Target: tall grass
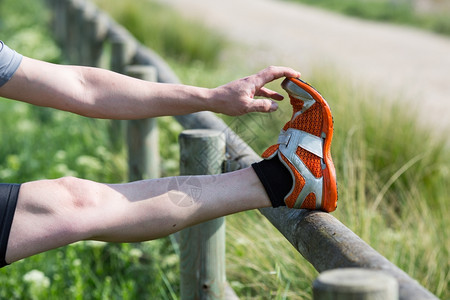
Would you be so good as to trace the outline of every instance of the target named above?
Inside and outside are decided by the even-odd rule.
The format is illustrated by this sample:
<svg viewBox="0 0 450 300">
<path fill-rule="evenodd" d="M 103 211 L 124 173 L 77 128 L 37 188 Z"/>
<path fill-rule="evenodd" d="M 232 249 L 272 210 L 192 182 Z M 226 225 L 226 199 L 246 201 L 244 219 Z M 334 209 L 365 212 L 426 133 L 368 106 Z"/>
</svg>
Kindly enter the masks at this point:
<svg viewBox="0 0 450 300">
<path fill-rule="evenodd" d="M 339 197 L 338 208 L 334 215 L 382 254 L 442 299 L 449 298 L 449 216 L 448 200 L 450 176 L 449 151 L 438 138 L 431 138 L 429 133 L 418 125 L 414 113 L 407 112 L 400 106 L 379 98 L 370 87 L 357 87 L 329 71 L 325 73 L 318 69 L 313 73 L 304 75 L 321 92 L 333 108 L 335 132 L 332 152 L 338 173 Z M 177 247 L 173 247 L 170 238 L 146 243 L 124 245 L 83 242 L 35 256 L 0 270 L 1 289 L 0 298 L 11 299 L 38 299 L 67 297 L 71 299 L 132 299 L 143 298 L 176 299 L 179 291 Z M 125 181 L 124 152 L 110 152 L 104 124 L 65 113 L 56 113 L 2 100 L 0 110 L 9 112 L 1 121 L 2 144 L 0 162 L 2 180 L 28 180 L 40 177 L 58 176 L 73 172 L 77 175 L 95 180 Z M 318 274 L 270 224 L 267 220 L 254 210 L 227 217 L 227 278 L 242 299 L 311 299 L 311 283 Z M 235 63 L 231 66 L 220 59 L 223 53 L 218 51 L 229 43 L 219 44 L 214 55 L 205 54 L 193 59 L 179 58 L 178 54 L 166 55 L 184 83 L 213 87 L 248 73 L 245 63 Z M 276 141 L 279 129 L 290 116 L 291 110 L 288 101 L 283 101 L 278 112 L 269 115 L 253 114 L 237 118 L 225 119 L 258 152 Z M 170 150 L 163 161 L 167 161 L 166 174 L 176 172 L 176 135 L 182 129 L 168 118 L 162 118 L 161 123 L 161 146 Z M 12 16 L 45 15 L 41 3 L 30 11 L 26 9 L 25 0 L 0 0 Z M 135 25 L 126 24 L 131 31 L 149 21 L 148 1 L 125 2 L 135 7 L 128 20 Z M 130 14 L 120 0 L 97 3 L 109 8 L 120 7 L 115 18 L 120 19 L 120 11 Z M 76 161 L 87 154 L 95 163 L 88 163 L 86 169 Z M 21 30 L 19 25 L 4 38 L 9 44 L 9 38 Z M 158 16 L 176 17 L 161 7 Z M 99 172 L 93 166 L 98 165 L 108 166 Z M 0 21 L 5 10 L 0 6 Z M 41 49 L 39 42 L 30 48 Z M 28 50 L 17 46 L 13 46 L 21 52 Z M 150 48 L 155 41 L 147 40 L 147 44 Z M 145 29 L 150 32 L 153 26 L 146 25 Z M 41 58 L 46 56 L 38 53 L 34 57 Z M 202 39 L 211 33 L 203 33 Z"/>
</svg>

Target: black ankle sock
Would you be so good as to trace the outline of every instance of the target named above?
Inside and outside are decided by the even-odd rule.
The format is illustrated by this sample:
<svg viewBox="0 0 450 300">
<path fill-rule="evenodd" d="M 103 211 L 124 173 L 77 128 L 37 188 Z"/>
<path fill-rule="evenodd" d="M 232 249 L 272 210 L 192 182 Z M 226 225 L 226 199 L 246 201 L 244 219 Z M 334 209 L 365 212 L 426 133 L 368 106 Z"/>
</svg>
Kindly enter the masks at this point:
<svg viewBox="0 0 450 300">
<path fill-rule="evenodd" d="M 273 207 L 285 206 L 284 198 L 290 190 L 293 184 L 292 177 L 287 168 L 282 164 L 277 156 L 269 160 L 264 160 L 257 163 L 252 164 L 252 166 L 264 187 L 268 195 Z"/>
</svg>

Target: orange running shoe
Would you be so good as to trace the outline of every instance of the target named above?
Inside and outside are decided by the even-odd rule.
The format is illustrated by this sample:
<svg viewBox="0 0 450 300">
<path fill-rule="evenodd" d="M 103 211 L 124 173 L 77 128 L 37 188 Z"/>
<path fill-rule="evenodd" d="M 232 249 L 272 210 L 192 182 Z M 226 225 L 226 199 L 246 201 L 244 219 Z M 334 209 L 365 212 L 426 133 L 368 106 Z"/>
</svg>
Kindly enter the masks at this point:
<svg viewBox="0 0 450 300">
<path fill-rule="evenodd" d="M 287 207 L 320 210 L 330 212 L 336 210 L 337 200 L 337 185 L 334 165 L 332 161 L 330 150 L 333 132 L 333 123 L 331 111 L 327 103 L 319 93 L 307 83 L 297 78 L 287 78 L 282 82 L 282 86 L 289 95 L 291 104 L 293 108 L 293 114 L 291 120 L 286 123 L 280 133 L 277 144 L 271 146 L 261 155 L 265 159 L 271 159 L 277 156 L 282 163 L 289 171 L 293 180 L 292 188 L 285 197 L 284 201 Z"/>
</svg>

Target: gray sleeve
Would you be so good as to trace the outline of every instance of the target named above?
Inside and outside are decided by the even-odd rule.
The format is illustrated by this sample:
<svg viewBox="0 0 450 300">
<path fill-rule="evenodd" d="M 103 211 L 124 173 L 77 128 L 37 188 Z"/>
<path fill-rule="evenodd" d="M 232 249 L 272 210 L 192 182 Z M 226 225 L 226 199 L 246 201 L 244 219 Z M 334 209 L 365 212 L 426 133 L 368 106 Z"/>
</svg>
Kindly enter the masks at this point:
<svg viewBox="0 0 450 300">
<path fill-rule="evenodd" d="M 0 87 L 4 85 L 14 74 L 18 68 L 22 60 L 22 55 L 11 49 L 7 46 L 0 40 Z"/>
</svg>

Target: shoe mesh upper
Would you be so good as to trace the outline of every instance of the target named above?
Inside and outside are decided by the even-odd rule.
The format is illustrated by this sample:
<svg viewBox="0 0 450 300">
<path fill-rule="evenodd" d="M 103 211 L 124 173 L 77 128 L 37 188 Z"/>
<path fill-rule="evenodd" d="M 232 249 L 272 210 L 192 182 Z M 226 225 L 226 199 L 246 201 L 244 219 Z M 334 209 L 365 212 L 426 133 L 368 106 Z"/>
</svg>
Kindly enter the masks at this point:
<svg viewBox="0 0 450 300">
<path fill-rule="evenodd" d="M 316 198 L 315 194 L 311 193 L 310 193 L 305 199 L 301 207 L 301 208 L 308 209 L 315 209 L 316 207 Z"/>
<path fill-rule="evenodd" d="M 303 162 L 306 166 L 316 178 L 318 178 L 322 177 L 322 173 L 321 162 L 319 157 L 304 149 L 299 147 L 296 152 L 298 156 L 302 159 Z"/>
<path fill-rule="evenodd" d="M 280 145 L 277 144 L 273 145 L 268 148 L 263 152 L 262 156 L 263 158 L 267 158 L 271 156 L 277 149 L 278 151 L 279 146 Z"/>
<path fill-rule="evenodd" d="M 294 119 L 286 123 L 283 129 L 286 130 L 289 128 L 293 128 L 301 130 L 320 137 L 322 132 L 322 113 L 320 103 L 316 102 L 307 110 L 298 116 Z M 291 103 L 294 109 L 293 112 L 293 116 L 301 109 L 303 105 L 303 101 L 291 97 Z"/>
</svg>

